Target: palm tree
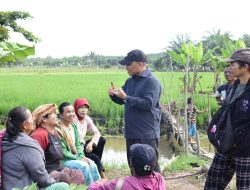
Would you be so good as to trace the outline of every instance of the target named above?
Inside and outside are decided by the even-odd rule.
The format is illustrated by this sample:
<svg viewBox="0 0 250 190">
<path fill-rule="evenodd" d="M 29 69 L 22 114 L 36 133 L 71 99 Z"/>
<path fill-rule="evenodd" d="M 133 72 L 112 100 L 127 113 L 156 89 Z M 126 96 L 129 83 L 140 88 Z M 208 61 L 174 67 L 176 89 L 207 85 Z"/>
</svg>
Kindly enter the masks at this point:
<svg viewBox="0 0 250 190">
<path fill-rule="evenodd" d="M 221 54 L 221 49 L 225 49 L 228 41 L 234 42 L 233 41 L 231 38 L 232 36 L 230 32 L 227 32 L 223 33 L 219 30 L 215 31 L 214 29 L 212 32 L 208 32 L 208 35 L 203 37 L 203 46 L 205 50 L 205 52 L 212 51 L 214 55 L 220 56 Z"/>
<path fill-rule="evenodd" d="M 170 45 L 168 47 L 169 50 L 174 51 L 177 53 L 181 53 L 180 50 L 183 44 L 187 43 L 192 42 L 189 35 L 187 34 L 179 34 L 175 36 L 175 39 L 169 42 Z"/>
</svg>

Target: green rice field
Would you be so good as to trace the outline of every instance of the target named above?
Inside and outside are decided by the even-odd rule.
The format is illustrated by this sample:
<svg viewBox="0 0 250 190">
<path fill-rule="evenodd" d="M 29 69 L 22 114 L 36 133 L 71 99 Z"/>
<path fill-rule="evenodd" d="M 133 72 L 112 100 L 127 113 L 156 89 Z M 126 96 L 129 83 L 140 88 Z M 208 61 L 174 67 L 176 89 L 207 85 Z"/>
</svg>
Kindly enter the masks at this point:
<svg viewBox="0 0 250 190">
<path fill-rule="evenodd" d="M 125 70 L 95 70 L 76 68 L 14 68 L 16 69 L 10 68 L 6 69 L 0 68 L 0 115 L 5 116 L 11 108 L 22 105 L 28 107 L 31 111 L 41 104 L 50 103 L 55 103 L 58 105 L 63 102 L 67 101 L 73 103 L 76 98 L 83 97 L 89 100 L 90 106 L 90 116 L 103 119 L 101 125 L 105 125 L 107 127 L 115 127 L 122 124 L 123 106 L 116 105 L 112 102 L 107 94 L 107 90 L 110 86 L 111 80 L 115 85 L 117 87 L 121 87 L 128 76 Z M 161 99 L 161 103 L 167 104 L 170 100 L 170 94 L 171 72 L 156 72 L 154 73 L 161 82 L 163 87 L 163 91 Z M 176 71 L 173 76 L 172 100 L 183 101 L 184 97 L 183 93 L 179 92 L 183 90 L 183 79 L 184 74 Z M 203 90 L 212 92 L 213 82 L 213 73 L 200 73 L 199 76 L 202 75 L 200 83 Z M 208 98 L 197 93 L 195 96 L 195 103 L 199 109 L 204 109 L 207 105 Z M 207 116 L 205 115 L 198 117 L 198 123 L 203 123 Z M 213 99 L 212 104 L 213 110 L 217 109 L 216 103 Z M 201 90 L 200 86 L 197 84 L 197 92 Z"/>
</svg>

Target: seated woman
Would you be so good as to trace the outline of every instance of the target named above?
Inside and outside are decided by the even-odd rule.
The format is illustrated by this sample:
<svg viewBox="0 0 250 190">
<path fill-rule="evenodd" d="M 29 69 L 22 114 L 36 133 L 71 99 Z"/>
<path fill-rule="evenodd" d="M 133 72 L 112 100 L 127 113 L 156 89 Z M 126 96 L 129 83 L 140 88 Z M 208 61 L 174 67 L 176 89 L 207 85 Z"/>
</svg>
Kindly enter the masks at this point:
<svg viewBox="0 0 250 190">
<path fill-rule="evenodd" d="M 68 184 L 62 182 L 60 183 L 56 183 L 55 179 L 51 177 L 48 173 L 45 168 L 44 157 L 44 153 L 38 143 L 29 136 L 30 132 L 34 129 L 33 121 L 31 113 L 29 110 L 23 107 L 17 107 L 8 112 L 8 118 L 6 124 L 6 134 L 2 141 L 2 164 L 3 190 L 10 190 L 13 188 L 23 188 L 30 185 L 34 182 L 40 187 L 47 189 L 52 189 L 63 190 L 69 189 Z"/>
<path fill-rule="evenodd" d="M 84 146 L 84 152 L 85 156 L 89 158 L 95 162 L 98 168 L 100 174 L 102 178 L 106 178 L 104 171 L 105 171 L 103 166 L 101 162 L 103 152 L 106 141 L 103 137 L 100 137 L 100 133 L 98 129 L 94 124 L 92 120 L 88 115 L 89 105 L 88 101 L 85 99 L 79 98 L 77 99 L 76 99 L 74 103 L 74 107 L 77 118 L 75 118 L 74 122 L 76 125 L 78 129 L 81 144 Z M 85 142 L 85 137 L 87 132 L 89 132 L 93 134 L 93 135 L 92 139 Z"/>
<path fill-rule="evenodd" d="M 131 162 L 130 168 L 133 176 L 128 176 L 124 178 L 109 180 L 110 181 L 105 180 L 99 181 L 90 185 L 87 190 L 143 190 L 147 189 L 154 190 L 164 190 L 166 189 L 165 185 L 165 181 L 161 174 L 157 173 L 153 171 L 156 164 L 157 157 L 156 154 L 155 149 L 150 146 L 146 144 L 133 144 L 130 148 L 131 158 Z"/>
<path fill-rule="evenodd" d="M 54 104 L 46 104 L 40 106 L 34 110 L 32 114 L 36 127 L 37 127 L 35 131 L 31 133 L 31 137 L 36 140 L 37 140 L 43 150 L 45 154 L 45 158 L 46 162 L 45 166 L 47 171 L 55 178 L 59 181 L 63 181 L 69 183 L 82 184 L 84 180 L 83 174 L 79 171 L 65 167 L 60 163 L 63 158 L 63 151 L 60 140 L 57 133 L 56 129 L 55 129 L 58 124 L 57 114 L 56 116 L 57 106 Z"/>
<path fill-rule="evenodd" d="M 59 106 L 60 124 L 58 128 L 57 129 L 60 136 L 62 142 L 64 158 L 63 159 L 64 165 L 70 168 L 79 169 L 81 170 L 84 175 L 85 183 L 87 185 L 91 184 L 92 182 L 97 180 L 101 178 L 100 177 L 96 164 L 93 161 L 89 159 L 84 156 L 83 150 L 80 144 L 78 131 L 76 126 L 73 122 L 75 115 L 73 106 L 69 103 L 68 102 L 64 102 Z"/>
</svg>

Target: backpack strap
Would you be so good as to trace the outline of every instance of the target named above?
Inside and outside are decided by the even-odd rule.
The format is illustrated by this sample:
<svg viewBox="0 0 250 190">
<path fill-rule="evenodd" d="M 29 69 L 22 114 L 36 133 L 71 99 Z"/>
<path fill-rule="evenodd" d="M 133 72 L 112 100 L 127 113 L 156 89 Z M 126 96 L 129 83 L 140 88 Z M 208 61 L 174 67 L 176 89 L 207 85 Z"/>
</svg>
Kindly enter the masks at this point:
<svg viewBox="0 0 250 190">
<path fill-rule="evenodd" d="M 123 184 L 125 180 L 125 178 L 120 178 L 120 180 L 119 178 L 115 187 L 115 190 L 121 190 Z"/>
<path fill-rule="evenodd" d="M 6 133 L 6 129 L 4 129 L 0 131 L 0 189 L 2 186 L 2 141 Z"/>
</svg>

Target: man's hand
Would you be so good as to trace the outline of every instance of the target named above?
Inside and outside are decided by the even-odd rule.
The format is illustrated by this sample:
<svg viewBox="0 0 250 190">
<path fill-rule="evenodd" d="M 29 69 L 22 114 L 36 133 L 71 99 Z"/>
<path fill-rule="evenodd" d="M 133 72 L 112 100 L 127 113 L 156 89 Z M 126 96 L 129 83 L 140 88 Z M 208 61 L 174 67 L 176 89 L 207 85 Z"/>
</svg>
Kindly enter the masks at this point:
<svg viewBox="0 0 250 190">
<path fill-rule="evenodd" d="M 93 142 L 90 141 L 86 146 L 86 152 L 90 153 L 91 152 L 93 151 Z"/>
<path fill-rule="evenodd" d="M 120 98 L 124 100 L 124 98 L 125 100 L 127 96 L 125 92 L 121 89 L 120 89 L 116 91 L 113 91 L 113 94 Z"/>
<path fill-rule="evenodd" d="M 113 96 L 115 91 L 117 90 L 115 88 L 114 90 L 111 86 L 107 91 L 107 93 L 111 96 Z"/>
</svg>

